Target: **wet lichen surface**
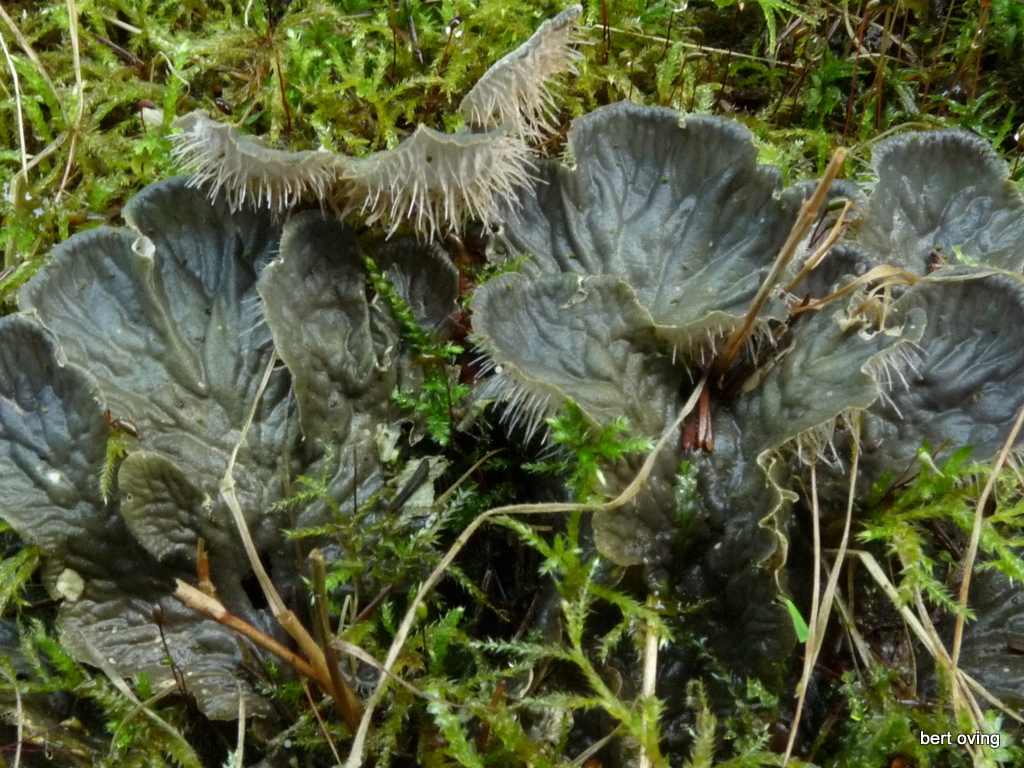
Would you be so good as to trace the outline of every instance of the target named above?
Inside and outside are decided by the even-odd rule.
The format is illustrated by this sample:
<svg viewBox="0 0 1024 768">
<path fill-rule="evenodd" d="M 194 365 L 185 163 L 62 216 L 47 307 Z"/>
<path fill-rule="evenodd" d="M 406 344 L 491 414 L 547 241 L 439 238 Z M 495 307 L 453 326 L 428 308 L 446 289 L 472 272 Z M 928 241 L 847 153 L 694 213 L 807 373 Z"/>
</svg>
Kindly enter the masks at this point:
<svg viewBox="0 0 1024 768">
<path fill-rule="evenodd" d="M 1016 9 L 847 8 L 845 37 L 830 6 L 556 7 L 494 3 L 284 4 L 238 9 L 68 5 L 4 14 L 8 98 L 0 114 L 16 149 L 6 155 L 4 315 L 0 320 L 0 647 L 0 747 L 18 765 L 819 765 L 1017 765 L 1024 689 L 1020 478 L 1013 466 L 1024 396 L 1024 206 L 1014 154 L 1012 64 Z"/>
</svg>

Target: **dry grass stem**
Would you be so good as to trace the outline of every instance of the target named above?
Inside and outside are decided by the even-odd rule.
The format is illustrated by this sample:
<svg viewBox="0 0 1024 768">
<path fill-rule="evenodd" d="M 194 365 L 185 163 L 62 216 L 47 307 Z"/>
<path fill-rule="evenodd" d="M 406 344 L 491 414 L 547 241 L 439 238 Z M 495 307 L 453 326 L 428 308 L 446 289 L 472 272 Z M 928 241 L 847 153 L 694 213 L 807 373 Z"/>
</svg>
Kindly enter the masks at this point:
<svg viewBox="0 0 1024 768">
<path fill-rule="evenodd" d="M 640 695 L 640 700 L 645 701 L 654 697 L 656 688 L 658 653 L 660 638 L 656 625 L 652 622 L 648 622 L 646 629 L 644 653 L 644 662 L 642 684 Z M 650 768 L 653 762 L 645 747 L 640 756 L 639 768 Z M 649 733 L 655 732 L 658 723 L 649 722 L 646 708 L 643 714 L 643 728 Z M 659 599 L 652 595 L 648 597 L 648 608 L 655 610 Z"/>
<path fill-rule="evenodd" d="M 245 733 L 246 720 L 245 699 L 239 685 L 238 689 L 239 699 L 238 726 L 238 731 L 236 749 L 233 758 L 233 768 L 243 768 L 244 764 L 244 755 Z"/>
<path fill-rule="evenodd" d="M 6 25 L 20 48 L 34 65 L 35 70 L 53 94 L 59 97 L 59 93 L 41 60 L 7 11 L 0 2 L 0 17 Z M 57 104 L 65 121 L 67 117 L 62 101 L 58 97 Z"/>
<path fill-rule="evenodd" d="M 879 663 L 878 657 L 871 649 L 856 625 L 852 612 L 841 595 L 836 595 L 835 604 L 837 608 L 845 630 L 856 653 L 854 661 L 859 658 L 865 670 L 869 669 Z"/>
<path fill-rule="evenodd" d="M 838 175 L 846 156 L 846 149 L 838 148 L 812 196 L 803 204 L 787 238 L 743 319 L 732 332 L 712 366 L 712 382 L 716 383 L 729 368 L 752 333 L 759 315 L 783 273 L 793 258 L 801 242 L 813 224 L 833 182 Z"/>
<path fill-rule="evenodd" d="M 284 613 L 287 609 L 260 560 L 236 495 L 233 473 L 238 454 L 247 437 L 248 431 L 254 419 L 258 404 L 267 385 L 277 359 L 275 353 L 268 362 L 249 413 L 229 457 L 225 473 L 220 485 L 220 491 L 231 512 L 250 563 L 273 614 L 277 616 Z"/>
<path fill-rule="evenodd" d="M 19 768 L 20 764 L 24 734 L 24 714 L 22 701 L 19 687 L 16 680 L 5 670 L 0 670 L 5 678 L 11 685 L 14 691 L 15 698 L 16 732 L 16 742 L 13 768 Z"/>
<path fill-rule="evenodd" d="M 808 623 L 808 637 L 805 647 L 803 672 L 797 686 L 798 699 L 794 722 L 799 723 L 806 698 L 807 688 L 823 643 L 847 549 L 852 520 L 859 460 L 859 420 L 855 414 L 849 421 L 853 438 L 850 478 L 842 538 L 826 583 L 824 594 L 820 593 L 820 579 L 822 567 L 819 508 L 816 478 L 816 462 L 813 457 L 810 465 L 811 477 L 811 492 L 814 550 L 812 606 Z M 791 729 L 782 766 L 787 765 L 793 750 L 798 729 Z"/>
<path fill-rule="evenodd" d="M 959 602 L 961 608 L 966 609 L 973 568 L 977 555 L 984 515 L 984 509 L 998 479 L 1000 470 L 1005 464 L 1024 422 L 1024 406 L 1018 414 L 1013 427 L 1002 448 L 976 506 L 972 530 L 967 551 L 964 556 L 963 569 L 963 578 L 960 589 Z M 957 617 L 954 633 L 951 657 L 954 668 L 958 665 L 964 630 L 965 615 L 962 611 Z"/>
<path fill-rule="evenodd" d="M 856 488 L 856 478 L 859 465 L 860 435 L 859 415 L 853 414 L 851 420 L 851 431 L 853 438 L 850 485 L 849 486 L 843 533 L 841 539 L 818 612 L 814 617 L 812 632 L 816 631 L 817 641 L 815 648 L 815 656 L 819 652 L 825 633 L 831 609 L 838 587 L 838 582 L 847 550 L 852 522 Z"/>
<path fill-rule="evenodd" d="M 788 69 L 796 73 L 804 72 L 806 65 L 800 63 L 788 62 L 778 57 L 766 57 L 735 50 L 729 50 L 712 46 L 695 43 L 690 43 L 683 40 L 673 39 L 671 44 L 682 49 L 697 52 L 699 58 L 711 55 L 720 55 L 743 60 L 758 62 L 775 67 Z M 609 26 L 608 31 L 619 35 L 633 38 L 638 40 L 655 41 L 659 43 L 664 43 L 664 36 L 646 34 L 635 30 Z M 604 27 L 600 25 L 586 25 L 579 29 L 604 34 Z"/>
<path fill-rule="evenodd" d="M 804 647 L 804 661 L 801 677 L 796 686 L 797 704 L 793 719 L 794 725 L 791 729 L 783 759 L 783 768 L 788 765 L 799 729 L 795 724 L 800 723 L 806 698 L 807 688 L 816 660 L 815 646 L 818 642 L 816 617 L 818 616 L 820 600 L 821 549 L 819 512 L 816 479 L 816 457 L 812 456 L 810 464 L 811 484 L 813 555 L 813 573 L 812 600 L 808 626 L 809 631 Z"/>
<path fill-rule="evenodd" d="M 3 35 L 0 35 L 0 45 L 11 73 L 15 96 L 15 103 L 17 116 L 22 176 L 27 178 L 28 163 L 25 134 L 20 82 L 14 62 Z"/>
<path fill-rule="evenodd" d="M 978 694 L 987 701 L 995 708 L 1000 710 L 1005 715 L 1023 725 L 1024 725 L 1024 715 L 1018 710 L 1013 709 L 1000 699 L 992 694 L 979 682 L 967 673 L 960 671 L 959 676 L 969 688 Z"/>
<path fill-rule="evenodd" d="M 511 505 L 494 508 L 478 515 L 463 531 L 420 588 L 407 609 L 384 662 L 384 671 L 391 671 L 416 619 L 418 609 L 475 532 L 489 519 L 501 515 L 549 514 L 556 513 L 608 511 L 621 507 L 631 501 L 643 486 L 652 471 L 658 455 L 688 415 L 692 412 L 707 382 L 706 374 L 699 382 L 671 425 L 664 431 L 631 483 L 614 499 L 603 504 L 595 505 L 576 503 L 552 503 Z M 344 768 L 357 768 L 362 765 L 366 740 L 373 714 L 385 691 L 388 676 L 383 674 L 366 704 L 363 718 L 352 745 Z"/>
<path fill-rule="evenodd" d="M 128 23 L 110 14 L 103 14 L 103 19 L 115 26 L 116 26 L 132 34 L 139 35 L 143 34 L 143 30 Z"/>
<path fill-rule="evenodd" d="M 951 690 L 955 711 L 967 715 L 976 731 L 983 731 L 984 715 L 973 693 L 977 693 L 990 703 L 1012 719 L 1024 723 L 1024 718 L 1003 702 L 989 692 L 968 674 L 956 667 L 940 636 L 931 621 L 923 599 L 918 592 L 916 599 L 917 614 L 904 604 L 896 588 L 870 553 L 862 551 L 850 551 L 850 554 L 857 557 L 900 614 L 906 623 L 942 669 L 946 672 L 951 683 Z M 967 746 L 976 762 L 983 760 L 980 745 Z"/>
<path fill-rule="evenodd" d="M 880 281 L 876 288 L 886 288 L 893 285 L 914 285 L 920 277 L 904 270 L 886 265 L 881 265 L 873 268 L 859 277 L 851 281 L 835 292 L 823 298 L 810 301 L 806 304 L 792 310 L 794 315 L 818 309 L 837 299 L 854 292 L 862 286 Z"/>
<path fill-rule="evenodd" d="M 798 273 L 785 289 L 787 293 L 792 293 L 803 279 L 818 266 L 842 234 L 845 217 L 853 205 L 851 201 L 847 201 L 833 227 L 821 245 L 807 259 Z"/>
<path fill-rule="evenodd" d="M 66 0 L 69 19 L 69 33 L 71 38 L 73 62 L 76 86 L 76 108 L 71 129 L 71 142 L 67 162 L 62 180 L 55 196 L 55 201 L 60 199 L 69 181 L 73 169 L 77 145 L 82 131 L 82 125 L 85 112 L 85 88 L 81 62 L 79 34 L 79 19 L 77 6 L 75 0 Z"/>
<path fill-rule="evenodd" d="M 463 705 L 447 700 L 424 691 L 385 668 L 383 664 L 362 648 L 341 638 L 336 638 L 331 641 L 332 648 L 352 656 L 377 670 L 397 683 L 414 695 L 425 700 L 440 703 L 452 708 L 463 708 Z"/>
<path fill-rule="evenodd" d="M 918 638 L 938 660 L 949 662 L 950 658 L 944 647 L 932 628 L 932 632 L 927 631 L 924 625 L 917 615 L 904 605 L 898 591 L 878 563 L 874 556 L 865 551 L 851 550 L 849 554 L 858 558 L 901 615 L 906 623 Z"/>
</svg>

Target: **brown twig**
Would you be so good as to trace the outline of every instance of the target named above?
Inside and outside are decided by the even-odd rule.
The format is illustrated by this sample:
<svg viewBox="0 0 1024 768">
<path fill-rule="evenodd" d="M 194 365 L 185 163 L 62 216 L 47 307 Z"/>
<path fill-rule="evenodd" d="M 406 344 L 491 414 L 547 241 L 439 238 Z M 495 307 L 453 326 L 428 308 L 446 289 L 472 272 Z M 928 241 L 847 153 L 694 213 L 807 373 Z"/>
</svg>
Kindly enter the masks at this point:
<svg viewBox="0 0 1024 768">
<path fill-rule="evenodd" d="M 313 612 L 324 651 L 325 660 L 332 687 L 344 700 L 344 704 L 341 708 L 348 727 L 354 733 L 358 727 L 362 716 L 362 706 L 352 689 L 341 675 L 339 667 L 340 658 L 337 651 L 331 643 L 332 635 L 329 622 L 326 589 L 326 569 L 323 557 L 319 550 L 313 550 L 309 556 L 312 574 Z"/>
<path fill-rule="evenodd" d="M 114 54 L 126 64 L 132 67 L 140 70 L 144 70 L 146 66 L 146 62 L 102 35 L 90 31 L 90 35 L 98 42 L 110 49 Z"/>
<path fill-rule="evenodd" d="M 814 222 L 829 190 L 841 168 L 846 156 L 846 149 L 838 148 L 811 198 L 804 202 L 787 238 L 770 271 L 758 290 L 745 317 L 733 331 L 712 366 L 710 381 L 717 384 L 736 358 L 742 346 L 752 332 L 758 317 L 784 271 L 794 256 L 800 243 Z"/>
<path fill-rule="evenodd" d="M 200 591 L 212 598 L 217 599 L 216 590 L 211 580 L 210 575 L 209 559 L 205 547 L 205 540 L 200 537 L 197 543 L 197 584 Z"/>
<path fill-rule="evenodd" d="M 326 690 L 330 690 L 330 679 L 321 679 L 319 672 L 303 658 L 246 622 L 230 613 L 220 601 L 205 594 L 180 579 L 176 579 L 176 589 L 173 595 L 190 608 L 239 633 L 288 664 L 301 674 L 315 680 Z"/>
</svg>

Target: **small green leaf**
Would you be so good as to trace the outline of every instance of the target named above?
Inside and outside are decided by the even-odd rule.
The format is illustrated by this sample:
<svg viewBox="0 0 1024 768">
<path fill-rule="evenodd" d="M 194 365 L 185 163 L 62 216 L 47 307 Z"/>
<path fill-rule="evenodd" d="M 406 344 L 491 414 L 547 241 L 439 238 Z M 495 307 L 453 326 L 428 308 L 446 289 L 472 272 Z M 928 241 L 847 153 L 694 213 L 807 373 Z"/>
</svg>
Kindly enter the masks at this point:
<svg viewBox="0 0 1024 768">
<path fill-rule="evenodd" d="M 805 643 L 809 636 L 809 627 L 796 606 L 791 600 L 784 596 L 778 594 L 777 601 L 786 607 L 790 615 L 799 643 Z"/>
</svg>

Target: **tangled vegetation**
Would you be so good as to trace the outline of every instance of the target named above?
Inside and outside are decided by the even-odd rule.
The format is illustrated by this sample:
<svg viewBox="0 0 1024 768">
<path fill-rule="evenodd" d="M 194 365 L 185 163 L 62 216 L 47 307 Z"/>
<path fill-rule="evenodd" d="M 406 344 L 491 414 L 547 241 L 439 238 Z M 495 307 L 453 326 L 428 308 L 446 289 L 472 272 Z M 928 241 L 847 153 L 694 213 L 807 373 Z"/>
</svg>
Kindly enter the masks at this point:
<svg viewBox="0 0 1024 768">
<path fill-rule="evenodd" d="M 581 10 L 573 69 L 512 134 L 537 144 L 529 173 L 549 183 L 505 188 L 492 207 L 448 205 L 365 185 L 374 202 L 342 224 L 321 204 L 287 217 L 247 209 L 238 190 L 211 201 L 175 175 L 174 120 L 198 109 L 283 152 L 344 157 L 367 169 L 409 136 L 487 133 L 494 106 L 462 101 L 487 68 L 563 8 L 531 1 L 255 2 L 242 5 L 65 1 L 0 7 L 6 68 L 0 114 L 4 266 L 0 274 L 0 456 L 4 456 L 0 578 L 0 752 L 15 765 L 480 765 L 903 766 L 1020 765 L 1024 679 L 1022 481 L 1006 463 L 1021 367 L 1000 327 L 1022 314 L 1020 210 L 1023 7 L 1011 0 L 973 4 L 598 2 Z M 608 193 L 648 176 L 676 196 L 674 210 L 726 210 L 709 237 L 742 271 L 701 277 L 709 304 L 645 287 L 664 243 L 643 233 L 675 230 L 654 193 L 634 217 Z M 842 237 L 817 273 L 767 273 L 808 210 L 806 256 Z M 678 184 L 671 172 L 687 152 L 729 179 L 729 209 L 700 180 Z M 784 279 L 795 299 L 768 295 L 751 315 L 757 289 Z M 594 243 L 584 255 L 558 249 L 564 231 Z M 673 149 L 664 166 L 645 168 L 645 145 Z M 949 144 L 952 172 L 918 170 Z M 496 238 L 468 218 L 506 224 Z"/>
</svg>

